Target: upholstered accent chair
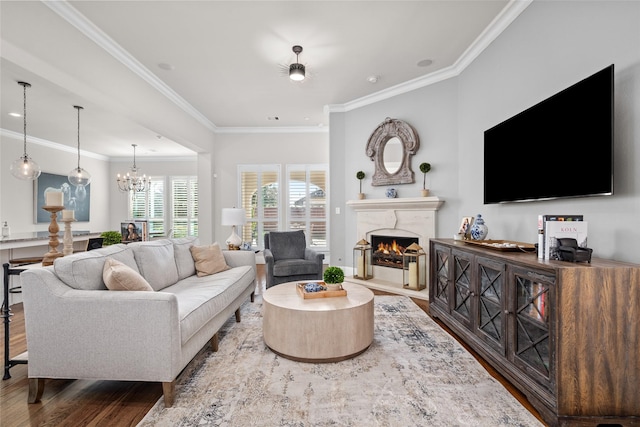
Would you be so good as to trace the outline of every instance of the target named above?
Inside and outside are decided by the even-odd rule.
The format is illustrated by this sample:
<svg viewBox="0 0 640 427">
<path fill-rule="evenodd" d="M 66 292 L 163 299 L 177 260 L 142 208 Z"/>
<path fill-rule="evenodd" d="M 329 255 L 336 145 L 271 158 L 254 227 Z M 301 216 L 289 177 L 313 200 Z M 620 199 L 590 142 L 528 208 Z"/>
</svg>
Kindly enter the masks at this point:
<svg viewBox="0 0 640 427">
<path fill-rule="evenodd" d="M 306 247 L 306 238 L 302 230 L 296 231 L 271 232 L 264 235 L 265 243 L 264 255 L 266 266 L 266 288 L 282 283 L 300 280 L 322 280 L 324 255 Z"/>
</svg>

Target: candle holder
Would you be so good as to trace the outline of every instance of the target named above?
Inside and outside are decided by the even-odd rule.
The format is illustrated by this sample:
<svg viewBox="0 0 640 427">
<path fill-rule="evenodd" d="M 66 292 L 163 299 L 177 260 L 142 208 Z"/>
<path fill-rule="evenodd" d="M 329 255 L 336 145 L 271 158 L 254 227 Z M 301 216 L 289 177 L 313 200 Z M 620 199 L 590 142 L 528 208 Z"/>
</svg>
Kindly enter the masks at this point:
<svg viewBox="0 0 640 427">
<path fill-rule="evenodd" d="M 64 256 L 73 254 L 73 240 L 71 228 L 71 223 L 77 221 L 73 218 L 64 218 L 62 220 L 65 224 L 65 230 L 63 240 L 64 245 L 63 250 L 63 254 Z"/>
<path fill-rule="evenodd" d="M 353 250 L 353 261 L 354 265 L 353 269 L 354 273 L 353 277 L 356 279 L 367 280 L 373 277 L 371 270 L 372 266 L 371 258 L 372 250 L 370 243 L 363 239 L 361 239 L 355 246 Z"/>
<path fill-rule="evenodd" d="M 416 290 L 421 290 L 426 288 L 426 253 L 418 244 L 412 243 L 403 253 L 403 288 L 406 288 Z"/>
<path fill-rule="evenodd" d="M 64 206 L 44 206 L 43 209 L 50 213 L 51 222 L 48 229 L 49 233 L 49 251 L 44 256 L 42 264 L 45 266 L 53 265 L 56 258 L 63 256 L 63 253 L 58 252 L 57 248 L 59 245 L 58 232 L 59 234 L 59 226 L 57 222 L 57 212 L 58 212 L 64 209 Z"/>
</svg>

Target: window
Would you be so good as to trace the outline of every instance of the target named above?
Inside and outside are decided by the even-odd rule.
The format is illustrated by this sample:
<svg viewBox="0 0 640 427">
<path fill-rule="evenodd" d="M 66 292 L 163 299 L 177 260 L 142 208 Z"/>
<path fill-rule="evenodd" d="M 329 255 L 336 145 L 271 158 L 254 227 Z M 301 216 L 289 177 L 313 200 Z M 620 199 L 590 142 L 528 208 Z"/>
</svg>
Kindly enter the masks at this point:
<svg viewBox="0 0 640 427">
<path fill-rule="evenodd" d="M 304 230 L 307 237 L 307 243 L 311 248 L 324 250 L 328 249 L 327 240 L 327 179 L 328 169 L 326 165 L 287 165 L 287 229 L 292 230 Z"/>
<path fill-rule="evenodd" d="M 252 247 L 264 247 L 264 234 L 270 231 L 304 229 L 308 245 L 316 249 L 328 250 L 327 203 L 328 165 L 287 165 L 287 171 L 285 189 L 281 191 L 280 165 L 238 165 L 238 177 L 240 192 L 239 206 L 243 207 L 247 214 L 247 222 L 243 227 L 241 236 L 244 242 L 251 242 Z M 287 206 L 284 210 L 278 206 Z"/>
<path fill-rule="evenodd" d="M 164 236 L 171 232 L 174 237 L 197 236 L 198 232 L 197 222 L 198 208 L 198 194 L 197 177 L 193 176 L 185 177 L 170 177 L 156 176 L 151 178 L 151 185 L 148 192 L 133 193 L 129 205 L 129 216 L 133 219 L 148 220 L 148 232 L 150 238 Z"/>
<path fill-rule="evenodd" d="M 280 212 L 279 208 L 280 202 L 280 165 L 239 165 L 238 169 L 240 188 L 240 206 L 245 209 L 247 216 L 247 223 L 243 226 L 241 235 L 243 242 L 251 242 L 252 247 L 264 247 L 264 232 L 278 231 L 280 222 Z"/>
</svg>

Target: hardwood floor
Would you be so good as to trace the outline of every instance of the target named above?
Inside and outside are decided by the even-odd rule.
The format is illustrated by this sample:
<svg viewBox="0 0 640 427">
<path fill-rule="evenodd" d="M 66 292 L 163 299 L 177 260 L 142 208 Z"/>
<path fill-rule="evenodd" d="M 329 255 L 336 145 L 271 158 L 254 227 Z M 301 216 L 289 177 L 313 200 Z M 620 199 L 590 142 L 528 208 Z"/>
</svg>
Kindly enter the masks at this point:
<svg viewBox="0 0 640 427">
<path fill-rule="evenodd" d="M 115 381 L 67 380 L 46 380 L 44 396 L 39 404 L 27 404 L 28 386 L 27 365 L 16 365 L 10 369 L 11 378 L 0 382 L 0 426 L 5 427 L 40 426 L 119 426 L 135 426 L 154 405 L 162 395 L 161 383 L 150 383 Z M 24 325 L 24 316 L 21 304 L 12 306 L 10 356 L 14 356 L 26 351 L 26 339 Z M 540 416 L 531 406 L 522 394 L 471 350 L 462 343 L 469 352 L 474 355 L 490 374 L 499 381 L 529 410 L 540 420 Z M 413 299 L 418 306 L 428 313 L 428 301 Z M 258 274 L 259 285 L 264 289 L 264 273 L 259 265 Z M 4 340 L 4 328 L 2 328 L 0 339 Z M 375 290 L 374 294 L 387 294 Z"/>
</svg>

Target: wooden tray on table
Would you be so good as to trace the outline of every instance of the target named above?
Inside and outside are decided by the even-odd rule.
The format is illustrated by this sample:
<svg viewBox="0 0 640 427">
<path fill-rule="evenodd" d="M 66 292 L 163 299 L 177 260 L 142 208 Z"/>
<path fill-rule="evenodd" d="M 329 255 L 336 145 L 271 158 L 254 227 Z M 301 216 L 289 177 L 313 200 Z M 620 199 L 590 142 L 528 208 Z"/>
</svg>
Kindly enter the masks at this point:
<svg viewBox="0 0 640 427">
<path fill-rule="evenodd" d="M 348 292 L 344 289 L 333 291 L 328 290 L 324 291 L 312 292 L 305 292 L 304 286 L 308 283 L 299 283 L 296 285 L 296 289 L 299 295 L 304 299 L 312 299 L 332 297 L 346 296 Z M 325 282 L 318 281 L 317 283 L 323 286 L 326 286 Z"/>
</svg>

